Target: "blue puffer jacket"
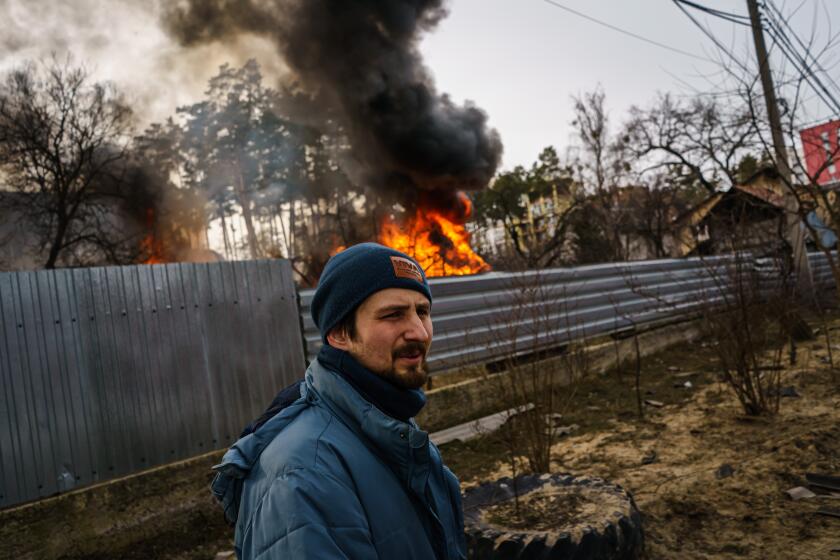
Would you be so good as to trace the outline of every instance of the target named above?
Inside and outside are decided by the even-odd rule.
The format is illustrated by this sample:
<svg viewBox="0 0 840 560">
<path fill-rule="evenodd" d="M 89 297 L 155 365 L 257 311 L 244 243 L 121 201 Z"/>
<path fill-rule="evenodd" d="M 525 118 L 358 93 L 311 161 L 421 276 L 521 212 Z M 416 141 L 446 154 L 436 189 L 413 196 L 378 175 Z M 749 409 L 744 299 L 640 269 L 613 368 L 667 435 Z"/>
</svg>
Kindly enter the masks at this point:
<svg viewBox="0 0 840 560">
<path fill-rule="evenodd" d="M 308 367 L 300 398 L 252 433 L 242 438 L 223 456 L 212 490 L 222 503 L 228 519 L 236 524 L 235 549 L 239 559 L 316 559 L 446 560 L 466 558 L 460 492 L 457 478 L 443 465 L 437 449 L 414 423 L 405 423 L 384 414 L 364 399 L 345 379 L 315 361 Z"/>
</svg>

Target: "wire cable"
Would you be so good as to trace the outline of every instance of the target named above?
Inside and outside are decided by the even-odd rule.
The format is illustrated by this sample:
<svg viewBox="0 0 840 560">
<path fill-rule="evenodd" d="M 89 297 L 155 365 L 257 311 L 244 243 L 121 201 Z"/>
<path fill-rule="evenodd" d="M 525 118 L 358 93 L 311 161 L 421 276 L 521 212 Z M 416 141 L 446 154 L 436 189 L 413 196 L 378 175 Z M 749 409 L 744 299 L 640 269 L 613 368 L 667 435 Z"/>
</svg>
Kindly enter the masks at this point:
<svg viewBox="0 0 840 560">
<path fill-rule="evenodd" d="M 592 22 L 649 44 L 689 57 L 708 62 L 716 63 L 716 61 L 655 41 L 600 20 L 561 4 L 555 0 L 542 0 L 548 4 L 578 16 Z"/>
<path fill-rule="evenodd" d="M 765 28 L 788 62 L 790 62 L 803 79 L 813 88 L 815 92 L 826 105 L 833 108 L 836 111 L 840 112 L 840 103 L 837 99 L 828 89 L 813 71 L 810 64 L 796 51 L 790 41 L 773 23 L 768 21 L 769 25 Z"/>
<path fill-rule="evenodd" d="M 783 26 L 788 29 L 788 34 L 794 38 L 799 45 L 805 52 L 805 56 L 811 59 L 812 63 L 822 74 L 826 76 L 833 86 L 836 91 L 840 94 L 840 86 L 819 62 L 816 56 L 811 53 L 809 48 L 793 29 L 786 18 L 772 0 L 767 0 L 761 5 L 770 9 L 769 18 L 775 20 L 777 28 Z M 779 30 L 780 33 L 784 34 L 784 31 Z"/>
<path fill-rule="evenodd" d="M 798 51 L 782 28 L 778 19 L 774 14 L 765 12 L 760 14 L 763 22 L 762 28 L 767 31 L 784 56 L 794 67 L 804 81 L 808 83 L 826 105 L 836 111 L 840 112 L 840 101 L 832 94 L 812 68 L 813 64 L 821 69 L 818 62 L 806 46 L 804 56 Z M 815 63 L 811 64 L 807 59 L 808 55 Z M 804 45 L 797 36 L 799 43 Z"/>
<path fill-rule="evenodd" d="M 731 22 L 739 25 L 748 26 L 750 25 L 748 16 L 741 15 L 710 8 L 689 0 L 676 0 L 677 2 L 704 12 L 708 14 Z"/>
<path fill-rule="evenodd" d="M 750 69 L 734 55 L 715 37 L 713 33 L 709 30 L 690 13 L 686 7 L 682 5 L 681 0 L 673 0 L 674 3 L 707 37 L 739 67 L 743 71 L 748 74 L 752 73 Z"/>
</svg>

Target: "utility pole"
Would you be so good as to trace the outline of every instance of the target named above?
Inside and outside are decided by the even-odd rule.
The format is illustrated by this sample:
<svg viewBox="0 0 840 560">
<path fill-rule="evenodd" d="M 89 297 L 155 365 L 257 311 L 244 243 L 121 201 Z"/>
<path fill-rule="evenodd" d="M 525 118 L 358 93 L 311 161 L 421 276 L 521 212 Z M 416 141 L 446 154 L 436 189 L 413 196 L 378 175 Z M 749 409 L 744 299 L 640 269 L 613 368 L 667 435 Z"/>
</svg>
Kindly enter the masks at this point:
<svg viewBox="0 0 840 560">
<path fill-rule="evenodd" d="M 796 275 L 796 283 L 799 294 L 810 298 L 813 294 L 813 281 L 805 247 L 805 237 L 800 218 L 798 201 L 793 191 L 794 185 L 782 128 L 781 121 L 762 28 L 758 0 L 746 0 L 750 18 L 757 57 L 775 155 L 776 167 L 785 188 L 784 197 L 786 224 L 786 236 L 792 250 L 793 268 Z"/>
</svg>

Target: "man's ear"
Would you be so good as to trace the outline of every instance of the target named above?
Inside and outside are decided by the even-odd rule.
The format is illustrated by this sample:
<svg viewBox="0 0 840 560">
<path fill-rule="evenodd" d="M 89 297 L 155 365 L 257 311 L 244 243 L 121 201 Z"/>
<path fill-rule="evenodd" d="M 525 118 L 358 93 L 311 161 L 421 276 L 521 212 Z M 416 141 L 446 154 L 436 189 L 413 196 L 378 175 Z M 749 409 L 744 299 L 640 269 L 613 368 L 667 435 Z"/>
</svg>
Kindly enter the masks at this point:
<svg viewBox="0 0 840 560">
<path fill-rule="evenodd" d="M 327 343 L 334 348 L 347 351 L 350 347 L 350 341 L 345 329 L 334 328 L 327 334 Z"/>
</svg>

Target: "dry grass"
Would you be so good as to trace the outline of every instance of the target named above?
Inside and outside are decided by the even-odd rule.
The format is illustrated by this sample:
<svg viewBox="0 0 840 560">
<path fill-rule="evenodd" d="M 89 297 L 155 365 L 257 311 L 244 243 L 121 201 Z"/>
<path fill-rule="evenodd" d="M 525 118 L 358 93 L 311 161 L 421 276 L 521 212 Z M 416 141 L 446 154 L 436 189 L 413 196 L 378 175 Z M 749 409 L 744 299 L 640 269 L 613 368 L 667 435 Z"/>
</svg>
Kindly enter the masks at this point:
<svg viewBox="0 0 840 560">
<path fill-rule="evenodd" d="M 814 471 L 840 475 L 840 391 L 827 364 L 826 342 L 821 338 L 800 347 L 798 363 L 782 371 L 782 387 L 793 385 L 801 397 L 782 399 L 780 413 L 774 417 L 747 417 L 729 389 L 717 381 L 713 349 L 699 345 L 682 345 L 643 360 L 643 389 L 647 397 L 666 403 L 662 408 L 648 407 L 643 421 L 635 417 L 631 374 L 627 373 L 620 384 L 615 372 L 597 377 L 581 390 L 581 400 L 563 418 L 582 427 L 579 432 L 555 445 L 553 452 L 553 470 L 605 477 L 632 491 L 644 515 L 649 559 L 685 560 L 740 558 L 763 560 L 830 558 L 834 547 L 840 547 L 840 520 L 814 515 L 820 505 L 840 505 L 836 499 L 818 498 L 793 502 L 783 491 L 802 483 L 804 473 Z M 453 444 L 443 448 L 444 458 L 466 485 L 508 474 L 502 462 L 497 436 L 490 435 L 474 442 Z M 735 471 L 731 476 L 719 478 L 716 473 L 726 463 Z M 691 380 L 691 389 L 673 386 Z M 654 461 L 643 465 L 643 458 L 655 455 Z M 831 326 L 837 329 L 840 323 L 836 318 Z"/>
</svg>

